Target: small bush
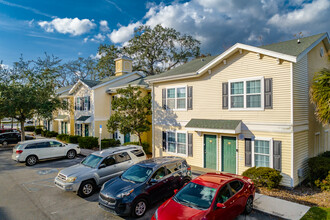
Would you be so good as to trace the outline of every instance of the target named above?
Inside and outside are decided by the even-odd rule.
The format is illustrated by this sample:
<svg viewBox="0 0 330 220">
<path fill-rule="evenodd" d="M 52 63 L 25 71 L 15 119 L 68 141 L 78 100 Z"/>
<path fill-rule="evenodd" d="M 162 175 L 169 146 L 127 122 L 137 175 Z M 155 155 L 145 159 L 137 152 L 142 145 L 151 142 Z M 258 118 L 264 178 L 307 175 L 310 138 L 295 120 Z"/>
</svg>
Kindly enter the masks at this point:
<svg viewBox="0 0 330 220">
<path fill-rule="evenodd" d="M 319 180 L 319 179 L 315 181 L 315 185 L 321 189 L 323 191 L 330 191 L 330 172 L 329 170 L 327 177 L 325 179 L 321 180 Z"/>
<path fill-rule="evenodd" d="M 280 173 L 280 171 L 278 171 L 272 168 L 264 167 L 252 167 L 245 171 L 242 175 L 252 179 L 256 186 L 264 186 L 268 188 L 274 188 L 278 187 L 281 181 L 282 177 L 282 176 Z"/>
<path fill-rule="evenodd" d="M 150 147 L 149 143 L 145 142 L 142 142 L 142 147 L 146 154 L 148 154 L 153 153 L 150 151 Z M 126 145 L 136 145 L 140 146 L 140 143 L 138 142 L 127 142 L 123 144 Z"/>
<path fill-rule="evenodd" d="M 102 139 L 101 142 L 102 149 L 113 147 L 118 146 L 121 144 L 120 141 L 121 140 L 111 139 Z"/>
<path fill-rule="evenodd" d="M 48 137 L 57 137 L 58 133 L 54 131 L 47 131 L 45 136 Z"/>
<path fill-rule="evenodd" d="M 322 156 L 328 154 L 327 152 L 319 156 L 311 158 L 308 161 L 309 172 L 309 176 L 311 183 L 315 183 L 316 180 L 322 180 L 326 178 L 330 169 L 330 157 Z"/>
<path fill-rule="evenodd" d="M 34 132 L 35 132 L 36 135 L 40 135 L 43 130 L 44 129 L 38 128 L 36 128 Z"/>
<path fill-rule="evenodd" d="M 68 138 L 69 135 L 65 134 L 59 134 L 59 136 L 58 134 L 56 138 L 58 139 L 58 140 L 67 142 Z"/>
<path fill-rule="evenodd" d="M 78 142 L 78 138 L 81 136 L 73 135 L 69 135 L 67 138 L 67 140 L 65 140 L 66 142 L 71 143 L 77 144 Z"/>
<path fill-rule="evenodd" d="M 323 157 L 330 157 L 330 151 L 327 151 L 325 152 L 320 156 Z"/>
<path fill-rule="evenodd" d="M 90 149 L 97 148 L 98 146 L 98 138 L 96 137 L 79 137 L 78 139 L 79 147 L 81 148 Z"/>
<path fill-rule="evenodd" d="M 25 131 L 31 132 L 34 132 L 35 130 L 35 126 L 25 126 L 24 130 L 25 128 Z"/>
</svg>

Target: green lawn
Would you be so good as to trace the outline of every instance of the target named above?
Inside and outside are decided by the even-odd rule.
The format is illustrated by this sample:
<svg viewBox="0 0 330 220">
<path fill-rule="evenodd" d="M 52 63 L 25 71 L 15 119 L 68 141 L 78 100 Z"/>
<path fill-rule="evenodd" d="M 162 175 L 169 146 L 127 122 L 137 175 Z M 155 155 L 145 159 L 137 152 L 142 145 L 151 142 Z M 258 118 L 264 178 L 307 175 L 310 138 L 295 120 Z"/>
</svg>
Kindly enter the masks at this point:
<svg viewBox="0 0 330 220">
<path fill-rule="evenodd" d="M 313 207 L 300 219 L 303 220 L 330 220 L 330 208 L 317 207 Z"/>
</svg>

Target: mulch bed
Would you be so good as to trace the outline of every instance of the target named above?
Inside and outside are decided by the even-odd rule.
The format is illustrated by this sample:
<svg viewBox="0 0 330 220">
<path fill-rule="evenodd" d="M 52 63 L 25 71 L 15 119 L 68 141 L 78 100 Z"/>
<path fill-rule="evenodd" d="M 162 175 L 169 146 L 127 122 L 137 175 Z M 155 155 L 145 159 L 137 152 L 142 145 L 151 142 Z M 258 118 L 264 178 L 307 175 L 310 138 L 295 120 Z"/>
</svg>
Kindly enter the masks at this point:
<svg viewBox="0 0 330 220">
<path fill-rule="evenodd" d="M 296 188 L 292 189 L 284 188 L 284 187 L 276 189 L 270 189 L 263 187 L 258 187 L 256 192 L 266 195 L 286 200 L 290 201 L 309 206 L 318 206 L 323 207 L 330 208 L 330 192 L 326 192 L 326 191 L 323 192 L 319 189 L 306 186 L 297 186 Z"/>
</svg>

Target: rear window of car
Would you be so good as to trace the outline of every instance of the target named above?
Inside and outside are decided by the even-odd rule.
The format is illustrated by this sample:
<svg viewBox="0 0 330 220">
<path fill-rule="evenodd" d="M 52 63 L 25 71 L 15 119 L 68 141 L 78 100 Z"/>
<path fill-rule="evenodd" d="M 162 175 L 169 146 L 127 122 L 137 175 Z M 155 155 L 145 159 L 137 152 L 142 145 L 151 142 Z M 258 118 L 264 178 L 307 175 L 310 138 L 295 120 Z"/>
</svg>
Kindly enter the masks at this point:
<svg viewBox="0 0 330 220">
<path fill-rule="evenodd" d="M 145 155 L 143 151 L 141 150 L 134 150 L 130 152 L 133 153 L 135 156 L 140 157 L 144 156 Z"/>
<path fill-rule="evenodd" d="M 25 149 L 37 149 L 46 148 L 50 147 L 50 146 L 49 142 L 41 142 L 43 143 L 38 143 L 30 144 L 25 147 Z"/>
<path fill-rule="evenodd" d="M 166 166 L 167 170 L 167 171 L 169 174 L 172 173 L 179 171 L 179 170 L 181 167 L 181 163 L 172 163 L 174 164 L 170 164 Z"/>
<path fill-rule="evenodd" d="M 125 162 L 126 161 L 131 160 L 131 159 L 127 152 L 123 152 L 123 153 L 116 154 L 115 157 L 117 163 Z"/>
<path fill-rule="evenodd" d="M 234 194 L 241 190 L 244 184 L 240 181 L 238 180 L 236 180 L 229 183 L 229 184 L 232 189 L 232 190 Z"/>
</svg>

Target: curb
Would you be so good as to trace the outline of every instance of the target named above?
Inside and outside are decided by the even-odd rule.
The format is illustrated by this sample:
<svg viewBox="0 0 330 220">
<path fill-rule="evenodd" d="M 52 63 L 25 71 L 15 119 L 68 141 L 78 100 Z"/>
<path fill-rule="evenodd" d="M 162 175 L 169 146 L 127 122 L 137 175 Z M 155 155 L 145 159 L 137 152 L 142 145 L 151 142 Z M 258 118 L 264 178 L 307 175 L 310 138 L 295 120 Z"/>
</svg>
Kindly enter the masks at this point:
<svg viewBox="0 0 330 220">
<path fill-rule="evenodd" d="M 0 148 L 0 151 L 10 151 L 14 148 L 8 147 L 4 148 Z"/>
</svg>

